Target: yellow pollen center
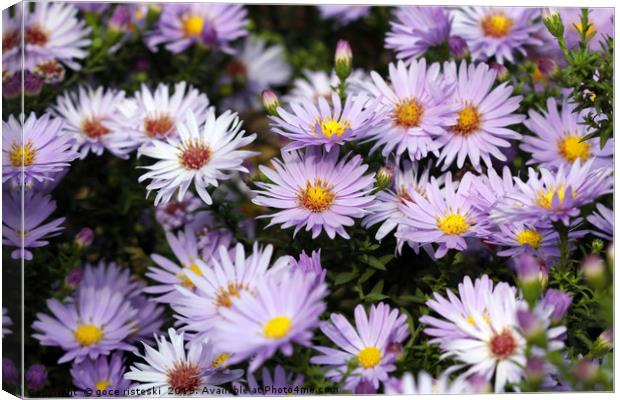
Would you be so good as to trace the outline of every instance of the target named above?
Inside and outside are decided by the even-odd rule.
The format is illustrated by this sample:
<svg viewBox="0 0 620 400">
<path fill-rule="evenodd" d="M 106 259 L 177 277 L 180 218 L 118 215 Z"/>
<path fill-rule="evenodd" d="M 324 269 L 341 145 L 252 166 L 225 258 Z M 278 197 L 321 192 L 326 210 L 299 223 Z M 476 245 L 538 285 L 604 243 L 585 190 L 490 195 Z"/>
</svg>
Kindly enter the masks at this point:
<svg viewBox="0 0 620 400">
<path fill-rule="evenodd" d="M 215 303 L 216 307 L 223 307 L 228 308 L 232 307 L 234 298 L 239 298 L 241 291 L 245 290 L 249 292 L 249 288 L 245 285 L 241 283 L 229 282 L 226 287 L 220 287 L 217 292 L 215 299 Z"/>
<path fill-rule="evenodd" d="M 181 272 L 180 272 L 176 274 L 182 281 L 182 285 L 187 286 L 185 287 L 191 288 L 195 287 L 195 286 L 191 280 L 185 273 Z M 203 274 L 199 267 L 194 263 L 193 263 L 188 267 L 185 268 L 189 270 L 200 276 L 203 276 Z"/>
<path fill-rule="evenodd" d="M 103 338 L 104 334 L 102 330 L 98 327 L 94 325 L 89 324 L 85 324 L 79 326 L 74 332 L 75 339 L 80 345 L 84 346 L 88 346 L 99 343 Z"/>
<path fill-rule="evenodd" d="M 201 34 L 204 24 L 204 19 L 199 16 L 191 16 L 183 20 L 183 27 L 182 25 L 183 32 L 185 37 L 195 37 Z"/>
<path fill-rule="evenodd" d="M 392 118 L 396 126 L 404 128 L 411 128 L 418 127 L 422 120 L 424 113 L 424 109 L 421 103 L 415 99 L 407 99 L 397 103 L 393 111 Z"/>
<path fill-rule="evenodd" d="M 106 380 L 103 380 L 96 383 L 95 386 L 98 391 L 103 391 L 107 389 L 112 384 L 111 382 Z"/>
<path fill-rule="evenodd" d="M 528 245 L 535 249 L 536 249 L 540 246 L 542 239 L 542 234 L 534 230 L 529 229 L 525 229 L 517 234 L 517 242 L 522 245 Z"/>
<path fill-rule="evenodd" d="M 332 191 L 332 186 L 327 183 L 329 182 L 316 178 L 313 184 L 308 181 L 306 187 L 300 190 L 298 197 L 298 201 L 301 206 L 312 212 L 323 212 L 330 208 L 334 201 L 336 196 Z"/>
<path fill-rule="evenodd" d="M 448 214 L 442 218 L 437 217 L 437 225 L 440 230 L 445 234 L 450 235 L 462 235 L 469 229 L 470 225 L 464 216 L 460 214 Z"/>
<path fill-rule="evenodd" d="M 590 156 L 590 144 L 584 141 L 583 142 L 579 136 L 571 135 L 566 137 L 558 142 L 558 149 L 563 158 L 572 163 L 578 159 L 585 163 Z"/>
<path fill-rule="evenodd" d="M 372 346 L 370 347 L 366 347 L 361 350 L 358 355 L 359 364 L 366 369 L 372 368 L 379 364 L 381 360 L 381 351 L 376 347 Z"/>
<path fill-rule="evenodd" d="M 481 25 L 483 31 L 485 35 L 490 37 L 497 38 L 505 37 L 510 31 L 512 27 L 513 23 L 512 19 L 506 16 L 502 13 L 495 13 L 497 14 L 488 15 L 482 20 Z"/>
<path fill-rule="evenodd" d="M 212 368 L 217 368 L 223 364 L 224 362 L 230 358 L 230 354 L 227 353 L 223 353 L 217 357 L 212 363 Z"/>
<path fill-rule="evenodd" d="M 330 138 L 335 135 L 339 138 L 350 126 L 350 121 L 341 119 L 339 120 L 332 119 L 332 117 L 328 117 L 327 119 L 321 120 L 318 122 L 321 133 L 327 138 Z"/>
<path fill-rule="evenodd" d="M 481 117 L 476 107 L 471 105 L 466 105 L 462 110 L 458 112 L 458 117 L 457 124 L 450 128 L 453 132 L 460 135 L 467 136 L 471 134 L 476 132 L 480 127 Z"/>
<path fill-rule="evenodd" d="M 284 316 L 277 316 L 268 321 L 264 326 L 263 331 L 263 336 L 270 339 L 279 339 L 287 335 L 290 330 L 292 325 L 292 321 L 288 317 Z"/>
<path fill-rule="evenodd" d="M 16 167 L 21 167 L 23 162 L 24 167 L 32 165 L 34 162 L 36 154 L 36 151 L 33 147 L 32 142 L 28 142 L 25 146 L 22 146 L 17 144 L 13 144 L 10 151 L 9 155 L 9 159 L 11 164 Z"/>
<path fill-rule="evenodd" d="M 548 209 L 553 209 L 552 204 L 553 198 L 556 192 L 560 203 L 560 207 L 563 202 L 565 197 L 565 185 L 561 185 L 556 189 L 551 187 L 547 192 L 541 191 L 538 196 L 537 200 L 537 204 L 542 207 Z M 574 199 L 577 192 L 573 191 L 572 195 Z"/>
</svg>

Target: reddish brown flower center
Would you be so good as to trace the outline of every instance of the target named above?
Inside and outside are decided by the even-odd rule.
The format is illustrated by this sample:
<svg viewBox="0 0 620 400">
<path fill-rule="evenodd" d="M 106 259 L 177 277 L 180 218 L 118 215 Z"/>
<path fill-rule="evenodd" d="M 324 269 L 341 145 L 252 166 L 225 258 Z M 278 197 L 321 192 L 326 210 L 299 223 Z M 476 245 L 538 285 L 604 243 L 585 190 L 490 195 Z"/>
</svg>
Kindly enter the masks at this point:
<svg viewBox="0 0 620 400">
<path fill-rule="evenodd" d="M 198 388 L 201 382 L 200 373 L 198 366 L 192 363 L 184 362 L 176 362 L 171 370 L 167 371 L 168 383 L 174 391 L 175 394 L 190 393 Z"/>
<path fill-rule="evenodd" d="M 27 44 L 31 44 L 35 45 L 42 46 L 46 44 L 48 40 L 48 36 L 46 32 L 42 28 L 37 25 L 33 25 L 35 26 L 28 27 L 25 32 L 25 41 Z"/>
<path fill-rule="evenodd" d="M 109 133 L 111 131 L 107 127 L 102 124 L 101 118 L 92 117 L 83 120 L 82 125 L 82 132 L 88 137 L 93 139 L 97 139 Z"/>
<path fill-rule="evenodd" d="M 10 31 L 12 32 L 7 32 L 3 33 L 2 44 L 2 49 L 3 53 L 19 45 L 20 36 L 19 35 L 19 31 Z"/>
<path fill-rule="evenodd" d="M 513 335 L 509 330 L 505 330 L 498 334 L 494 335 L 489 343 L 490 349 L 493 355 L 500 360 L 505 359 L 509 357 L 513 354 L 517 347 L 517 343 Z"/>
<path fill-rule="evenodd" d="M 241 62 L 236 60 L 227 64 L 226 69 L 229 75 L 235 78 L 240 77 L 238 78 L 242 78 L 246 76 L 247 72 L 246 66 Z"/>
<path fill-rule="evenodd" d="M 57 80 L 59 81 L 64 78 L 65 70 L 61 64 L 55 60 L 48 60 L 50 61 L 45 61 L 37 65 L 34 70 L 35 73 L 40 76 L 47 79 Z"/>
<path fill-rule="evenodd" d="M 210 158 L 211 152 L 209 147 L 203 143 L 195 141 L 185 146 L 185 147 L 182 151 L 180 157 L 180 161 L 183 166 L 187 169 L 192 170 L 197 170 L 201 168 L 208 163 Z"/>
<path fill-rule="evenodd" d="M 152 138 L 159 136 L 166 136 L 170 134 L 174 126 L 174 120 L 169 114 L 165 113 L 158 116 L 150 118 L 146 118 L 144 122 L 144 128 L 147 135 Z"/>
<path fill-rule="evenodd" d="M 178 211 L 181 210 L 182 212 L 186 208 L 185 204 L 186 203 L 173 201 L 165 205 L 164 211 L 168 214 L 175 214 L 177 210 Z"/>
</svg>

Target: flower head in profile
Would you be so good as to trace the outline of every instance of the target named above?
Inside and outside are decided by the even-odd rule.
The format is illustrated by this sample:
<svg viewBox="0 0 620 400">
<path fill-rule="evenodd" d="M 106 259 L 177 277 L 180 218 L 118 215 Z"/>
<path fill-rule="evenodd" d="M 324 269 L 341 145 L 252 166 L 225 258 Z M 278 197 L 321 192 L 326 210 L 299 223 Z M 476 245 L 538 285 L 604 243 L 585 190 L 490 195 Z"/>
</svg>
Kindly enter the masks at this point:
<svg viewBox="0 0 620 400">
<path fill-rule="evenodd" d="M 57 173 L 66 170 L 77 155 L 72 146 L 72 138 L 61 134 L 63 121 L 57 118 L 53 118 L 48 114 L 44 114 L 39 118 L 32 112 L 23 124 L 16 119 L 13 115 L 9 116 L 8 122 L 3 122 L 3 136 L 2 140 L 3 152 L 3 182 L 9 182 L 15 185 L 21 185 L 22 173 L 25 186 L 30 186 L 35 181 L 53 180 Z"/>
<path fill-rule="evenodd" d="M 408 66 L 402 61 L 389 65 L 389 76 L 391 83 L 387 84 L 377 72 L 371 72 L 372 83 L 368 82 L 363 87 L 373 100 L 369 107 L 375 110 L 382 123 L 368 133 L 369 140 L 377 140 L 372 151 L 383 146 L 382 155 L 387 158 L 393 152 L 398 159 L 404 154 L 408 154 L 411 160 L 418 160 L 427 156 L 428 152 L 435 153 L 441 145 L 434 140 L 433 136 L 442 135 L 448 127 L 455 123 L 457 106 L 446 101 L 454 89 L 446 83 L 440 71 L 440 65 L 435 63 L 428 67 L 425 59 L 413 61 Z"/>
<path fill-rule="evenodd" d="M 73 301 L 62 303 L 56 299 L 49 299 L 46 303 L 53 316 L 42 313 L 37 313 L 37 319 L 32 326 L 36 333 L 32 335 L 44 346 L 57 346 L 64 350 L 65 354 L 59 359 L 59 363 L 74 360 L 79 363 L 87 358 L 94 360 L 103 355 L 107 355 L 116 350 L 133 351 L 135 348 L 127 343 L 127 338 L 132 334 L 132 327 L 129 323 L 136 315 L 138 310 L 134 309 L 121 293 L 112 291 L 108 286 L 100 289 L 90 286 L 79 289 Z"/>
<path fill-rule="evenodd" d="M 323 145 L 328 152 L 333 147 L 361 138 L 375 126 L 374 112 L 367 107 L 368 98 L 364 95 L 358 96 L 347 96 L 344 107 L 337 93 L 331 92 L 331 104 L 323 97 L 318 97 L 318 105 L 307 99 L 301 99 L 290 104 L 290 112 L 281 107 L 277 109 L 277 116 L 271 116 L 272 123 L 271 127 L 272 131 L 293 141 L 283 149 L 287 151 L 315 145 Z"/>
<path fill-rule="evenodd" d="M 478 7 L 462 7 L 455 12 L 453 32 L 466 40 L 474 60 L 486 61 L 494 57 L 498 64 L 502 64 L 506 61 L 512 63 L 516 55 L 526 53 L 526 46 L 536 46 L 543 43 L 535 35 L 543 26 L 537 20 L 541 12 L 537 8 L 515 7 Z"/>
<path fill-rule="evenodd" d="M 30 190 L 24 192 L 22 212 L 22 200 L 19 191 L 5 191 L 2 205 L 3 215 L 2 227 L 3 245 L 15 247 L 11 254 L 12 259 L 19 259 L 32 260 L 33 254 L 29 249 L 44 247 L 49 244 L 48 238 L 58 235 L 63 228 L 64 217 L 55 219 L 49 222 L 43 223 L 56 210 L 56 202 L 48 195 Z"/>
<path fill-rule="evenodd" d="M 75 393 L 79 396 L 87 396 L 98 392 L 119 390 L 121 392 L 129 388 L 130 382 L 123 377 L 125 370 L 122 353 L 118 352 L 114 352 L 110 357 L 101 356 L 94 360 L 88 358 L 79 363 L 74 363 L 71 368 L 70 372 L 74 385 L 80 390 Z"/>
<path fill-rule="evenodd" d="M 144 83 L 134 95 L 132 99 L 126 102 L 120 109 L 125 115 L 126 119 L 123 124 L 125 129 L 129 132 L 130 136 L 136 147 L 156 139 L 162 140 L 169 137 L 174 138 L 178 136 L 177 123 L 185 123 L 188 111 L 192 111 L 199 124 L 203 123 L 209 103 L 207 96 L 184 82 L 180 82 L 175 85 L 171 95 L 169 85 L 160 83 L 152 93 Z"/>
<path fill-rule="evenodd" d="M 139 181 L 152 180 L 147 187 L 147 196 L 151 191 L 156 190 L 155 205 L 169 202 L 176 193 L 177 199 L 181 201 L 192 183 L 201 199 L 208 204 L 212 204 L 212 199 L 206 188 L 210 186 L 218 186 L 219 181 L 229 179 L 235 171 L 248 172 L 242 164 L 245 159 L 254 156 L 254 152 L 239 149 L 251 143 L 256 138 L 256 134 L 246 136 L 236 112 L 227 111 L 216 118 L 214 107 L 209 107 L 204 126 L 199 125 L 192 111 L 188 111 L 185 122 L 177 122 L 178 137 L 153 141 L 151 146 L 139 148 L 138 154 L 158 160 L 155 164 L 145 166 L 148 172 L 139 177 Z"/>
<path fill-rule="evenodd" d="M 334 19 L 341 25 L 345 25 L 351 22 L 367 16 L 371 10 L 371 6 L 349 5 L 320 5 L 318 6 L 321 17 L 325 19 Z"/>
<path fill-rule="evenodd" d="M 397 7 L 394 13 L 393 19 L 390 23 L 391 27 L 391 31 L 387 33 L 385 41 L 386 48 L 393 49 L 396 53 L 396 57 L 407 62 L 412 61 L 424 54 L 429 48 L 440 45 L 449 39 L 451 27 L 451 18 L 444 7 L 408 6 Z"/>
<path fill-rule="evenodd" d="M 314 346 L 321 354 L 311 358 L 310 362 L 316 364 L 330 366 L 325 376 L 337 382 L 343 378 L 349 364 L 354 362 L 356 367 L 349 376 L 345 378 L 344 388 L 351 390 L 364 380 L 370 383 L 376 390 L 379 386 L 379 382 L 387 382 L 388 374 L 396 369 L 395 362 L 396 356 L 390 349 L 390 345 L 395 344 L 395 338 L 400 345 L 408 335 L 406 316 L 399 313 L 397 309 L 392 309 L 384 303 L 370 306 L 370 312 L 368 316 L 362 304 L 355 307 L 355 328 L 342 314 L 331 314 L 329 321 L 322 322 L 320 326 L 322 332 L 341 349 L 335 349 L 323 346 Z"/>
<path fill-rule="evenodd" d="M 601 150 L 599 138 L 583 139 L 592 132 L 584 123 L 586 115 L 593 113 L 593 109 L 575 110 L 577 104 L 569 103 L 565 98 L 559 112 L 558 105 L 555 99 L 551 97 L 547 101 L 547 111 L 541 114 L 533 110 L 529 110 L 529 118 L 524 121 L 525 126 L 536 135 L 535 136 L 525 135 L 521 145 L 521 149 L 532 154 L 532 158 L 528 160 L 527 164 L 538 164 L 549 169 L 556 169 L 561 165 L 568 167 L 579 159 L 583 164 L 590 159 L 594 159 L 593 168 L 612 167 L 613 163 L 613 139 L 609 140 Z"/>
<path fill-rule="evenodd" d="M 506 161 L 506 156 L 502 153 L 501 148 L 511 147 L 509 140 L 522 138 L 520 134 L 507 127 L 522 122 L 525 117 L 514 113 L 519 106 L 523 96 L 511 96 L 514 89 L 505 82 L 494 88 L 496 73 L 485 64 L 468 64 L 463 60 L 458 67 L 456 63 L 452 62 L 444 64 L 444 73 L 456 82 L 456 88 L 450 101 L 457 105 L 458 117 L 453 125 L 436 139 L 443 146 L 439 159 L 444 162 L 444 168 L 449 167 L 455 161 L 458 168 L 462 168 L 467 157 L 475 169 L 479 171 L 482 161 L 488 168 L 492 167 L 491 156 L 501 161 Z"/>
<path fill-rule="evenodd" d="M 121 124 L 122 116 L 118 107 L 125 100 L 125 92 L 101 87 L 94 89 L 81 86 L 77 92 L 68 92 L 58 97 L 56 105 L 52 107 L 51 112 L 56 116 L 64 120 L 63 133 L 73 138 L 82 160 L 91 152 L 97 155 L 101 155 L 105 149 L 118 157 L 126 158 L 131 149 L 131 141 L 128 134 L 123 131 Z"/>
<path fill-rule="evenodd" d="M 171 393 L 177 396 L 195 394 L 202 394 L 205 389 L 219 391 L 225 390 L 218 386 L 238 379 L 243 374 L 243 370 L 227 370 L 213 367 L 212 346 L 208 341 L 192 343 L 188 345 L 186 350 L 183 333 L 177 333 L 174 328 L 169 328 L 167 336 L 155 336 L 156 348 L 144 344 L 145 354 L 139 354 L 143 362 L 137 362 L 130 366 L 130 371 L 124 374 L 124 378 L 136 382 L 135 388 L 144 390 L 159 389 L 163 393 Z"/>
<path fill-rule="evenodd" d="M 587 217 L 587 221 L 597 229 L 592 231 L 593 234 L 607 240 L 613 240 L 614 230 L 614 214 L 613 209 L 608 208 L 602 204 L 597 204 L 596 209 L 597 210 Z"/>
<path fill-rule="evenodd" d="M 281 224 L 283 229 L 295 226 L 295 234 L 304 227 L 311 232 L 314 239 L 324 230 L 332 240 L 337 234 L 345 238 L 349 238 L 345 228 L 354 224 L 353 218 L 359 218 L 367 213 L 366 207 L 372 202 L 373 198 L 370 194 L 374 180 L 373 175 L 364 175 L 368 167 L 362 161 L 360 156 L 346 156 L 338 161 L 339 153 L 337 147 L 328 152 L 312 146 L 303 154 L 296 152 L 282 152 L 283 161 L 277 160 L 273 161 L 274 169 L 261 166 L 260 170 L 270 179 L 270 183 L 257 183 L 260 189 L 256 191 L 257 196 L 252 200 L 256 204 L 282 210 L 270 215 L 271 219 L 270 225 Z"/>
<path fill-rule="evenodd" d="M 233 52 L 231 42 L 248 34 L 246 27 L 247 21 L 247 12 L 243 5 L 237 4 L 196 3 L 168 4 L 163 5 L 160 17 L 153 31 L 149 32 L 145 35 L 145 40 L 150 51 L 157 51 L 157 46 L 165 43 L 165 48 L 172 53 L 181 53 L 193 44 L 198 44 L 229 53 Z"/>
<path fill-rule="evenodd" d="M 88 55 L 88 47 L 92 41 L 88 38 L 90 31 L 85 22 L 78 18 L 78 10 L 73 4 L 46 1 L 38 2 L 31 7 L 27 6 L 17 8 L 17 14 L 11 18 L 7 9 L 3 13 L 3 22 L 9 22 L 3 30 L 3 70 L 14 72 L 21 70 L 32 70 L 41 63 L 52 61 L 57 61 L 74 70 L 80 70 L 80 65 L 77 61 L 84 58 Z M 22 12 L 24 29 L 23 35 L 24 51 L 22 58 L 21 33 Z"/>
</svg>

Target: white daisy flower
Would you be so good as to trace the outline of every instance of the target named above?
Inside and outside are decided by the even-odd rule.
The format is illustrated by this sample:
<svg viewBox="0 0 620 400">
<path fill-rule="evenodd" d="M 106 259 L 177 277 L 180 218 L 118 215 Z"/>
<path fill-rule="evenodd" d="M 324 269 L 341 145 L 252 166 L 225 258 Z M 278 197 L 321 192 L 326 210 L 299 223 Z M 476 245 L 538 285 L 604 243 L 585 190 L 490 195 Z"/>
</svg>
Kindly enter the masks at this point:
<svg viewBox="0 0 620 400">
<path fill-rule="evenodd" d="M 249 144 L 255 140 L 256 134 L 245 136 L 238 115 L 229 110 L 216 118 L 214 107 L 210 107 L 202 131 L 192 111 L 188 111 L 185 123 L 177 122 L 178 138 L 167 138 L 163 140 L 154 140 L 151 146 L 140 148 L 137 154 L 160 160 L 154 164 L 143 167 L 150 170 L 139 178 L 139 183 L 149 179 L 152 181 L 147 187 L 147 196 L 151 191 L 156 190 L 155 205 L 168 202 L 177 191 L 177 197 L 180 202 L 193 182 L 198 194 L 205 203 L 212 204 L 212 199 L 206 189 L 209 186 L 218 186 L 218 181 L 231 178 L 235 171 L 248 172 L 241 162 L 257 153 L 238 149 Z"/>
</svg>

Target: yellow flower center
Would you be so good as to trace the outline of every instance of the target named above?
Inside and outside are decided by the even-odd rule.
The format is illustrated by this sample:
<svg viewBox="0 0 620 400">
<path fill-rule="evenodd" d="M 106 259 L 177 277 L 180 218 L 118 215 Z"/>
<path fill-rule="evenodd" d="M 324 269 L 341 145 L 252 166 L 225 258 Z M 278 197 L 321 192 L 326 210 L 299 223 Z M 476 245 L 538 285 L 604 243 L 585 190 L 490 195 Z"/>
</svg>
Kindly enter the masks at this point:
<svg viewBox="0 0 620 400">
<path fill-rule="evenodd" d="M 448 214 L 442 218 L 437 217 L 437 225 L 440 230 L 445 234 L 450 235 L 462 235 L 469 229 L 470 225 L 464 216 L 460 214 L 456 213 Z"/>
<path fill-rule="evenodd" d="M 181 272 L 177 273 L 177 275 L 182 281 L 182 285 L 183 285 L 189 288 L 194 288 L 195 286 L 191 280 L 185 273 Z M 203 276 L 203 274 L 199 267 L 194 263 L 193 263 L 188 267 L 185 268 L 189 270 L 200 276 Z"/>
<path fill-rule="evenodd" d="M 520 231 L 517 235 L 517 242 L 522 245 L 529 245 L 536 250 L 540 245 L 542 240 L 542 234 L 534 230 L 528 229 Z"/>
<path fill-rule="evenodd" d="M 103 338 L 104 334 L 102 329 L 94 325 L 90 324 L 85 324 L 79 326 L 74 332 L 75 339 L 80 345 L 84 346 L 88 346 L 99 343 Z"/>
<path fill-rule="evenodd" d="M 482 20 L 481 25 L 483 31 L 485 35 L 490 37 L 497 38 L 505 37 L 510 31 L 512 27 L 513 23 L 512 19 L 500 12 L 488 15 Z"/>
<path fill-rule="evenodd" d="M 340 137 L 350 126 L 350 121 L 341 119 L 337 120 L 331 118 L 333 117 L 329 117 L 325 120 L 320 120 L 318 123 L 320 127 L 321 132 L 326 138 L 330 138 L 334 135 Z"/>
<path fill-rule="evenodd" d="M 381 352 L 377 347 L 371 346 L 372 347 L 367 347 L 361 350 L 358 355 L 359 364 L 366 369 L 372 368 L 379 364 L 381 360 Z"/>
<path fill-rule="evenodd" d="M 9 156 L 10 163 L 15 167 L 20 167 L 23 165 L 24 167 L 32 165 L 34 162 L 36 154 L 36 151 L 33 147 L 33 143 L 29 142 L 24 146 L 22 146 L 17 144 L 13 144 L 10 151 Z"/>
<path fill-rule="evenodd" d="M 309 181 L 304 189 L 301 189 L 298 195 L 298 201 L 301 206 L 312 212 L 316 213 L 325 211 L 330 208 L 334 201 L 336 196 L 332 191 L 332 186 L 327 183 L 329 182 L 316 178 L 313 184 Z"/>
<path fill-rule="evenodd" d="M 578 159 L 585 163 L 590 156 L 590 144 L 586 142 L 581 140 L 580 136 L 571 135 L 566 137 L 558 142 L 558 147 L 559 151 L 563 158 L 572 163 Z"/>
<path fill-rule="evenodd" d="M 395 107 L 392 114 L 392 118 L 396 126 L 404 128 L 412 128 L 417 127 L 420 125 L 424 112 L 424 108 L 418 100 L 412 98 L 401 101 Z"/>
<path fill-rule="evenodd" d="M 475 132 L 480 128 L 481 120 L 481 116 L 476 107 L 472 105 L 466 105 L 462 110 L 458 112 L 458 117 L 457 124 L 451 127 L 452 132 L 460 135 L 467 136 Z"/>
<path fill-rule="evenodd" d="M 195 37 L 201 34 L 204 24 L 204 19 L 199 16 L 191 16 L 183 20 L 183 24 L 182 29 L 185 37 Z"/>
<path fill-rule="evenodd" d="M 223 353 L 217 357 L 212 363 L 212 368 L 216 368 L 220 366 L 227 360 L 230 358 L 230 354 L 226 353 Z"/>
<path fill-rule="evenodd" d="M 96 383 L 95 386 L 98 391 L 103 391 L 107 389 L 112 384 L 111 382 L 106 380 L 103 380 Z"/>
<path fill-rule="evenodd" d="M 541 190 L 537 199 L 537 204 L 542 207 L 548 209 L 552 209 L 552 202 L 553 198 L 556 193 L 561 204 L 563 203 L 565 196 L 565 185 L 561 185 L 556 189 L 552 187 L 546 192 Z M 572 196 L 574 198 L 576 197 L 576 193 L 577 192 L 573 191 Z"/>
<path fill-rule="evenodd" d="M 292 321 L 288 317 L 284 316 L 277 316 L 268 321 L 264 326 L 263 330 L 263 334 L 266 338 L 273 339 L 279 339 L 287 335 L 290 330 L 292 325 Z"/>
</svg>

